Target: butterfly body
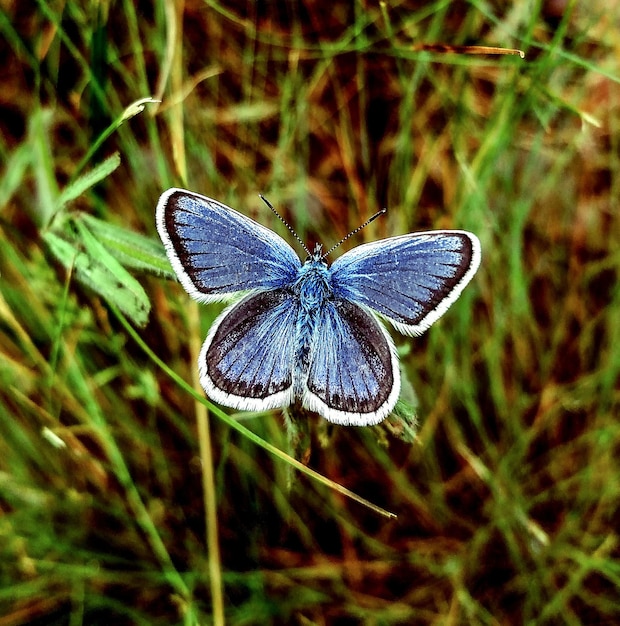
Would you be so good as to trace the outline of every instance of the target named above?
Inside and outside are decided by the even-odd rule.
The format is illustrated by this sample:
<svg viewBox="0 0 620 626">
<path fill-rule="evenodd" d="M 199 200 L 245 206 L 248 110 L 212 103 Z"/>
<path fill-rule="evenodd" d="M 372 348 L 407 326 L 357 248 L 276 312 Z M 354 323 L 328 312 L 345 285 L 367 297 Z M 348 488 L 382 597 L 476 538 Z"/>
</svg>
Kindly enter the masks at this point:
<svg viewBox="0 0 620 626">
<path fill-rule="evenodd" d="M 317 321 L 322 317 L 325 301 L 330 299 L 333 294 L 329 280 L 329 274 L 327 265 L 320 257 L 320 247 L 315 252 L 304 264 L 300 269 L 292 290 L 293 300 L 298 300 L 299 304 L 296 323 L 293 389 L 295 399 L 302 400 L 305 375 L 308 367 L 313 336 L 317 327 Z"/>
<path fill-rule="evenodd" d="M 197 301 L 208 302 L 246 294 L 225 309 L 210 328 L 199 358 L 201 381 L 209 397 L 222 404 L 244 410 L 263 410 L 298 403 L 335 423 L 362 425 L 377 424 L 392 410 L 400 390 L 399 367 L 393 341 L 375 313 L 387 318 L 397 330 L 410 335 L 419 334 L 444 313 L 476 271 L 481 257 L 477 237 L 464 231 L 439 231 L 400 236 L 355 247 L 328 266 L 318 245 L 303 265 L 291 247 L 275 233 L 219 202 L 184 190 L 172 189 L 163 194 L 157 208 L 157 226 L 171 262 L 183 286 Z"/>
</svg>

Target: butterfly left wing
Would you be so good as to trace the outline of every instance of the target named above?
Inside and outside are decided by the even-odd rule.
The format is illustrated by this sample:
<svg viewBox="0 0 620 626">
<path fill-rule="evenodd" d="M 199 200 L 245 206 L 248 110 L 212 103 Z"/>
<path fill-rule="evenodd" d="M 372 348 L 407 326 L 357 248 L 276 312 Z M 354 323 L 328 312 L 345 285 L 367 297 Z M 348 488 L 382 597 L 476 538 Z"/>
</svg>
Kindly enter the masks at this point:
<svg viewBox="0 0 620 626">
<path fill-rule="evenodd" d="M 372 313 L 345 299 L 335 298 L 325 302 L 318 318 L 312 341 L 305 390 L 302 403 L 305 407 L 319 413 L 328 420 L 338 424 L 363 426 L 377 424 L 387 416 L 395 405 L 400 389 L 400 376 L 396 351 L 391 338 L 384 327 Z"/>
<path fill-rule="evenodd" d="M 424 232 L 395 237 L 361 245 L 349 251 L 335 261 L 331 267 L 332 287 L 338 296 L 370 308 L 388 318 L 397 330 L 408 335 L 419 335 L 429 328 L 449 307 L 459 296 L 478 268 L 481 260 L 480 244 L 478 238 L 470 232 L 454 230 Z"/>
<path fill-rule="evenodd" d="M 199 364 L 201 384 L 210 398 L 221 404 L 241 410 L 265 410 L 289 405 L 293 397 L 294 340 L 299 301 L 285 288 L 251 294 L 225 309 L 212 325 L 200 353 Z"/>
<path fill-rule="evenodd" d="M 172 188 L 163 193 L 159 200 L 156 211 L 157 228 L 175 272 L 186 291 L 198 301 L 207 302 L 225 299 L 240 291 L 255 289 L 274 289 L 290 284 L 294 279 L 301 265 L 300 259 L 290 246 L 278 235 L 251 219 L 213 199 L 185 190 Z"/>
</svg>

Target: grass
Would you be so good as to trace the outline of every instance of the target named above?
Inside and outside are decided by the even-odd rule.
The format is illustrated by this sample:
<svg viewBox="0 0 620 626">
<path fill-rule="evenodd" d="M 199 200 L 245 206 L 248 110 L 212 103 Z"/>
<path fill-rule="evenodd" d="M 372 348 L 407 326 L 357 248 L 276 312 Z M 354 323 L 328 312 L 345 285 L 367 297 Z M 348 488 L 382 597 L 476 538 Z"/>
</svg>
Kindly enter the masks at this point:
<svg viewBox="0 0 620 626">
<path fill-rule="evenodd" d="M 0 108 L 0 624 L 390 624 L 611 624 L 620 621 L 620 421 L 620 217 L 620 104 L 617 3 L 566 3 L 564 14 L 553 14 L 558 3 L 516 4 L 506 10 L 482 3 L 264 4 L 172 3 L 50 3 L 40 0 L 34 10 L 6 2 L 0 15 L 3 92 Z M 406 383 L 417 395 L 419 431 L 413 444 L 376 429 L 330 428 L 311 418 L 309 467 L 325 477 L 324 483 L 294 469 L 270 449 L 288 450 L 281 413 L 232 415 L 204 403 L 196 382 L 195 355 L 219 307 L 195 307 L 173 278 L 154 230 L 154 208 L 160 192 L 176 184 L 217 198 L 289 237 L 256 195 L 263 192 L 307 243 L 330 245 L 385 205 L 389 212 L 342 246 L 428 228 L 465 228 L 479 235 L 484 259 L 476 278 L 444 318 L 418 340 L 396 336 Z M 422 42 L 521 47 L 527 59 L 439 54 L 419 49 Z M 329 486 L 329 480 L 398 515 L 390 520 Z"/>
</svg>

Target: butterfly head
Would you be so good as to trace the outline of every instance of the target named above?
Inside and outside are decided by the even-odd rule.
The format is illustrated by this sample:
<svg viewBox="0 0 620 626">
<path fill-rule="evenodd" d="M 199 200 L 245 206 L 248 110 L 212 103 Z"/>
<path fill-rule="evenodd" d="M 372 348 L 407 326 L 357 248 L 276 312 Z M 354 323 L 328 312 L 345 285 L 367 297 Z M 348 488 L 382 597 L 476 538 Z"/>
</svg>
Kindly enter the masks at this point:
<svg viewBox="0 0 620 626">
<path fill-rule="evenodd" d="M 306 259 L 306 263 L 312 263 L 323 262 L 323 265 L 327 265 L 324 261 L 324 256 L 322 252 L 322 246 L 319 242 L 315 246 L 314 250 Z"/>
</svg>

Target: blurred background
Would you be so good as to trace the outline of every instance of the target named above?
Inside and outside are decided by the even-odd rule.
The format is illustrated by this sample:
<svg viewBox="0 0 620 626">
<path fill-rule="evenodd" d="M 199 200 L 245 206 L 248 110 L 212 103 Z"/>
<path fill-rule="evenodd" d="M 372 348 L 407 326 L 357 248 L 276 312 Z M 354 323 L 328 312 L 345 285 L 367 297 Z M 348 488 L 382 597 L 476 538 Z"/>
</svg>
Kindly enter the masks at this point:
<svg viewBox="0 0 620 626">
<path fill-rule="evenodd" d="M 620 622 L 620 290 L 617 282 L 620 265 L 620 5 L 616 1 L 464 2 L 228 2 L 22 2 L 0 2 L 0 624 L 612 624 Z M 255 443 L 258 437 L 286 452 L 288 444 L 280 410 L 261 415 L 209 413 L 209 430 L 196 384 L 195 354 L 221 306 L 197 307 L 174 280 L 155 230 L 154 211 L 160 193 L 177 185 L 218 199 L 294 241 L 258 197 L 264 193 L 311 249 L 317 241 L 329 247 L 383 206 L 389 212 L 343 245 L 332 257 L 364 241 L 433 228 L 463 228 L 479 235 L 483 253 L 482 267 L 457 303 L 420 339 L 394 335 L 401 357 L 405 396 L 417 397 L 418 433 L 412 442 L 378 429 L 332 427 L 311 416 L 312 445 L 304 459 L 310 468 L 398 516 L 391 520 L 300 472 Z M 526 58 L 441 52 L 436 44 L 497 46 L 524 50 Z M 252 431 L 254 439 L 230 426 L 231 419 Z"/>
</svg>

